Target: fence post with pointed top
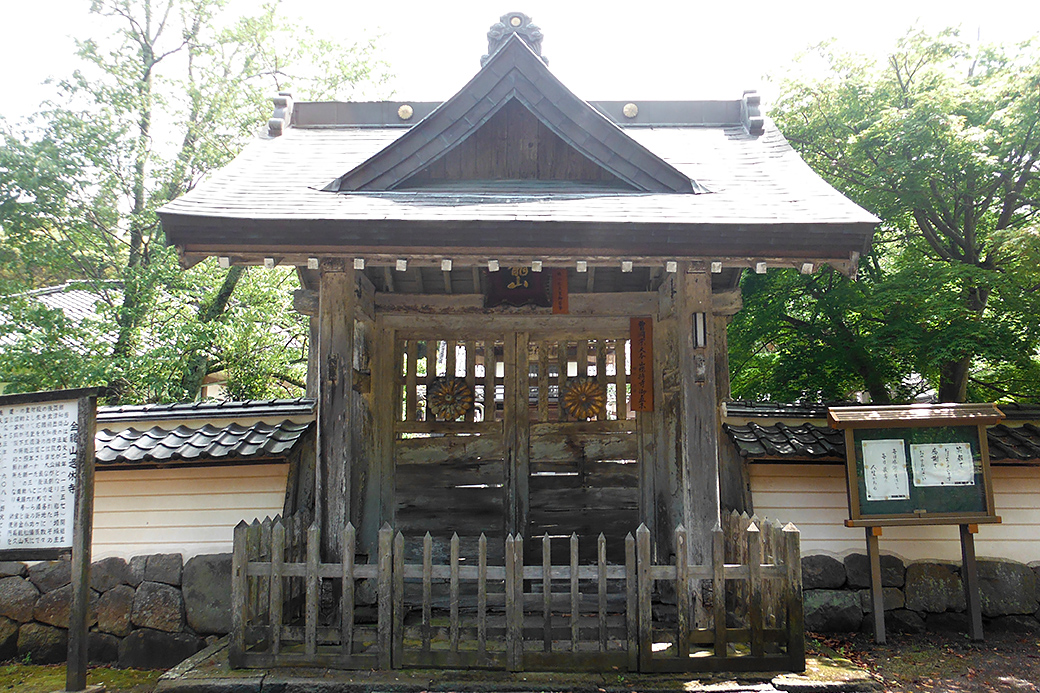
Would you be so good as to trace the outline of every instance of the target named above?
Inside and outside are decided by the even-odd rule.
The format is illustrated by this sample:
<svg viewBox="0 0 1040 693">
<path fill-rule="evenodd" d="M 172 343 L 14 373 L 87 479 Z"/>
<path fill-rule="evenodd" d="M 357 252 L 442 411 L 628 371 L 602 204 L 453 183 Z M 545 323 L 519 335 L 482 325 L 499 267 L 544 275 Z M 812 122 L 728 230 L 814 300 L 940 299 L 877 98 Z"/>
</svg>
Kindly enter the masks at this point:
<svg viewBox="0 0 1040 693">
<path fill-rule="evenodd" d="M 721 523 L 713 529 L 712 538 L 713 605 L 714 637 L 715 641 L 714 650 L 716 656 L 725 657 L 728 653 L 728 638 L 726 618 L 725 544 L 725 538 Z"/>
<path fill-rule="evenodd" d="M 378 574 L 377 593 L 378 615 L 377 619 L 378 643 L 378 668 L 385 671 L 392 668 L 392 622 L 393 618 L 392 605 L 392 557 L 393 531 L 389 524 L 384 524 L 378 532 Z"/>
<path fill-rule="evenodd" d="M 320 551 L 320 531 L 316 522 L 308 528 L 307 537 L 306 590 L 305 633 L 305 651 L 308 656 L 315 656 L 317 649 L 317 629 L 320 593 L 319 563 Z"/>
<path fill-rule="evenodd" d="M 628 533 L 625 538 L 626 576 L 626 625 L 628 664 L 628 671 L 636 672 L 639 668 L 638 607 L 638 584 L 636 550 L 636 541 L 632 533 Z"/>
<path fill-rule="evenodd" d="M 783 528 L 784 537 L 787 586 L 787 655 L 790 668 L 794 671 L 803 671 L 805 667 L 804 611 L 802 589 L 802 576 L 800 554 L 800 532 L 794 524 L 790 523 Z"/>
<path fill-rule="evenodd" d="M 392 668 L 401 668 L 403 664 L 404 634 L 404 617 L 405 613 L 404 602 L 404 536 L 399 530 L 393 538 L 392 564 L 393 586 L 392 615 L 392 622 L 393 640 L 391 662 Z"/>
<path fill-rule="evenodd" d="M 762 548 L 761 533 L 756 523 L 749 524 L 746 534 L 748 551 L 749 581 L 749 613 L 751 648 L 751 654 L 755 657 L 762 657 L 764 652 L 762 602 Z"/>
<path fill-rule="evenodd" d="M 641 524 L 636 532 L 638 601 L 639 670 L 645 672 L 651 671 L 652 655 L 652 614 L 651 595 L 652 589 L 651 570 L 650 533 L 645 524 Z"/>
<path fill-rule="evenodd" d="M 280 519 L 274 523 L 271 532 L 271 552 L 270 556 L 271 568 L 269 594 L 270 599 L 268 610 L 270 617 L 270 653 L 276 656 L 280 653 L 281 647 L 283 612 L 283 582 L 285 543 L 285 529 Z"/>
<path fill-rule="evenodd" d="M 349 521 L 343 528 L 341 543 L 342 560 L 341 581 L 341 647 L 344 655 L 350 657 L 353 652 L 355 594 L 354 576 L 355 568 L 356 529 Z"/>
<path fill-rule="evenodd" d="M 689 621 L 691 613 L 691 589 L 689 577 L 689 556 L 687 531 L 683 524 L 679 524 L 675 531 L 675 582 L 677 615 L 676 624 L 676 656 L 683 660 L 689 655 Z"/>
<path fill-rule="evenodd" d="M 232 629 L 229 652 L 229 662 L 232 667 L 240 667 L 243 663 L 243 659 L 245 636 L 245 626 L 247 619 L 246 609 L 247 579 L 247 541 L 248 525 L 244 520 L 237 524 L 234 530 L 232 562 Z"/>
</svg>

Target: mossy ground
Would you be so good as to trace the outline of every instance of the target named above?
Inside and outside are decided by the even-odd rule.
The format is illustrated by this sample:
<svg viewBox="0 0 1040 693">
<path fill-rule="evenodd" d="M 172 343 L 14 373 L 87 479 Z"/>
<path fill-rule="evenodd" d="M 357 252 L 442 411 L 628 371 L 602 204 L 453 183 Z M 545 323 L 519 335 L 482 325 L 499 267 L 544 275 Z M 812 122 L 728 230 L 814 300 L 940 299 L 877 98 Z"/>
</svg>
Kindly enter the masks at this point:
<svg viewBox="0 0 1040 693">
<path fill-rule="evenodd" d="M 18 663 L 8 663 L 0 665 L 0 693 L 5 693 L 9 691 L 20 693 L 51 693 L 65 690 L 66 668 L 64 664 L 58 665 L 37 665 Z M 156 670 L 116 669 L 103 667 L 89 669 L 87 685 L 104 684 L 107 693 L 151 693 L 163 671 Z"/>
</svg>

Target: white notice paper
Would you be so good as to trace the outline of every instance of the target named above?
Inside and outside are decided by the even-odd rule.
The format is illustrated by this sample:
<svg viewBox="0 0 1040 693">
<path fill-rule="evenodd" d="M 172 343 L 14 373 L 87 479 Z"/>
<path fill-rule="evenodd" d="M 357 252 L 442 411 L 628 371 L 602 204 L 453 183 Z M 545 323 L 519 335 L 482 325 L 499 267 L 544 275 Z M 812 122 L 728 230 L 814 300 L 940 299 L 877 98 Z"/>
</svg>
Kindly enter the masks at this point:
<svg viewBox="0 0 1040 693">
<path fill-rule="evenodd" d="M 78 401 L 56 401 L 0 407 L 0 549 L 38 549 L 71 548 L 75 500 L 76 460 L 78 433 Z"/>
<path fill-rule="evenodd" d="M 911 460 L 915 487 L 963 485 L 974 485 L 974 465 L 969 443 L 960 443 L 911 444 Z"/>
<path fill-rule="evenodd" d="M 901 500 L 909 500 L 909 481 L 906 464 L 905 445 L 903 439 L 862 441 L 866 495 L 868 501 Z"/>
</svg>

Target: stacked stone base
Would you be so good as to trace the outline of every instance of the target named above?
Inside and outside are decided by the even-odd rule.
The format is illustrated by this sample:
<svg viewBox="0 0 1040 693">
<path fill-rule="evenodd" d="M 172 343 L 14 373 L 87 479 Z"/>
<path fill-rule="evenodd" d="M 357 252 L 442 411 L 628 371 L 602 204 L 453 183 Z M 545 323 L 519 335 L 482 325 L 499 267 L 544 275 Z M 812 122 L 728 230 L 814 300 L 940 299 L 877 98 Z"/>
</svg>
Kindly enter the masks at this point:
<svg viewBox="0 0 1040 693">
<path fill-rule="evenodd" d="M 138 668 L 170 668 L 230 631 L 230 554 L 196 556 L 184 564 L 180 554 L 157 554 L 130 559 L 110 558 L 95 562 L 91 568 L 88 649 L 90 662 Z M 71 604 L 71 565 L 68 559 L 30 564 L 0 561 L 0 659 L 18 659 L 38 664 L 64 662 L 67 654 L 69 613 Z"/>
<path fill-rule="evenodd" d="M 968 619 L 960 564 L 944 562 L 915 562 L 908 565 L 895 556 L 881 555 L 881 565 L 886 631 L 894 633 L 919 633 L 927 631 L 968 631 Z M 863 554 L 851 554 L 841 559 L 825 555 L 804 556 L 802 562 L 806 630 L 814 632 L 869 632 L 874 629 L 868 558 Z M 980 598 L 985 629 L 1040 633 L 1040 566 L 1034 567 L 1010 560 L 978 560 Z"/>
</svg>

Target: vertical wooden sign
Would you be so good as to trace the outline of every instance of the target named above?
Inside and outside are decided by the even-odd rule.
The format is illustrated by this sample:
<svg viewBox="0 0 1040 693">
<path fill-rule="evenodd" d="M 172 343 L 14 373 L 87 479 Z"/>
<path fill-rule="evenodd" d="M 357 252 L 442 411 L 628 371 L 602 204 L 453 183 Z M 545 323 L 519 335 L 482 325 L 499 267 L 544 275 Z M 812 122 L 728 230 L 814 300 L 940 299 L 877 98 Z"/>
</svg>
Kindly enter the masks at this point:
<svg viewBox="0 0 1040 693">
<path fill-rule="evenodd" d="M 551 286 L 552 308 L 552 314 L 569 314 L 569 308 L 568 274 L 566 269 L 553 269 L 552 274 Z"/>
<path fill-rule="evenodd" d="M 654 393 L 653 384 L 654 380 L 653 361 L 653 320 L 649 317 L 639 317 L 630 319 L 631 377 L 630 375 L 631 399 L 630 407 L 632 411 L 649 412 L 654 411 Z"/>
<path fill-rule="evenodd" d="M 56 558 L 71 550 L 72 597 L 69 617 L 66 691 L 82 691 L 86 689 L 88 653 L 87 644 L 94 478 L 96 411 L 99 388 L 8 395 L 0 395 L 0 560 L 44 560 Z"/>
</svg>

